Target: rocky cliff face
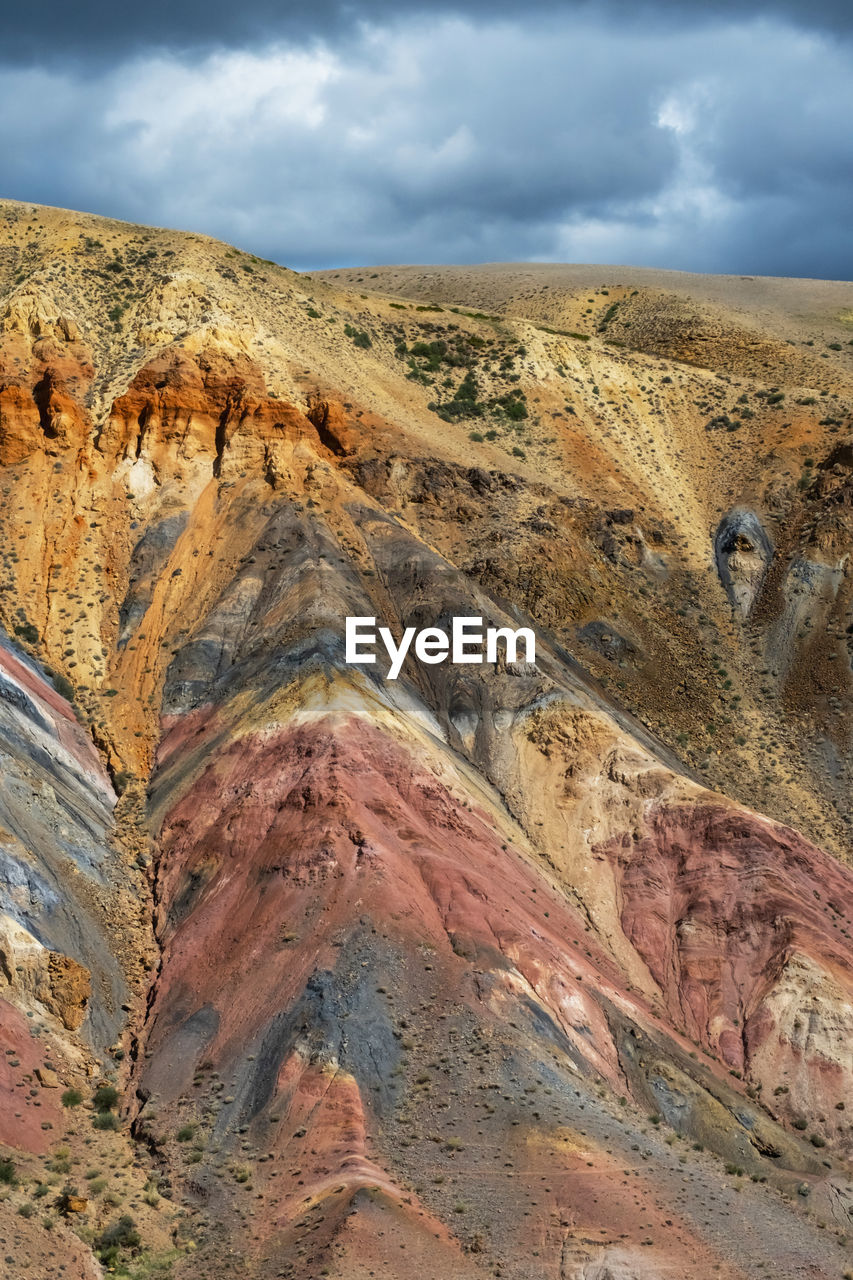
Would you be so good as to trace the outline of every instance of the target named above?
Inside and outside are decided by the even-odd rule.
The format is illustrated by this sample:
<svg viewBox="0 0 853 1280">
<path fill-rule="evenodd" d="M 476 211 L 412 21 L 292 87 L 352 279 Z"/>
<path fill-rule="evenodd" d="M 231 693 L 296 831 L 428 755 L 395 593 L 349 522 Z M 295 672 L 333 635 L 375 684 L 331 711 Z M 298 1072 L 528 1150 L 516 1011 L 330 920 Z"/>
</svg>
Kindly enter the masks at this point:
<svg viewBox="0 0 853 1280">
<path fill-rule="evenodd" d="M 843 1276 L 851 1213 L 853 879 L 849 867 L 851 364 L 833 291 L 825 307 L 826 341 L 713 302 L 589 282 L 538 303 L 496 288 L 487 314 L 479 276 L 468 309 L 417 278 L 404 281 L 419 302 L 401 301 L 393 273 L 310 280 L 206 240 L 7 203 L 0 380 L 0 754 L 0 1126 L 3 1248 L 16 1275 L 93 1277 L 100 1265 L 160 1276 L 601 1278 Z M 397 631 L 466 615 L 537 630 L 537 663 L 405 665 L 399 681 L 343 661 L 345 616 L 376 615 Z"/>
</svg>

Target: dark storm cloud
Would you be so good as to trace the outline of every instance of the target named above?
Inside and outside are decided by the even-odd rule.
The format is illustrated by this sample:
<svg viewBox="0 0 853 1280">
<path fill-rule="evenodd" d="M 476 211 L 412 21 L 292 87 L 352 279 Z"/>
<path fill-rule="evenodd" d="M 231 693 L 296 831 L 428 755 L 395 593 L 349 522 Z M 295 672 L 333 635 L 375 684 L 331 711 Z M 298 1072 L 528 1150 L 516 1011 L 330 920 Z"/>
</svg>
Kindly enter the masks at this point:
<svg viewBox="0 0 853 1280">
<path fill-rule="evenodd" d="M 853 202 L 853 146 L 847 122 L 853 113 L 852 42 L 828 29 L 847 20 L 848 5 L 776 3 L 769 18 L 725 1 L 701 8 L 659 0 L 651 6 L 532 4 L 467 3 L 462 16 L 403 6 L 334 7 L 297 10 L 263 5 L 106 9 L 99 55 L 84 62 L 48 22 L 50 3 L 38 11 L 52 54 L 0 67 L 0 137 L 5 195 L 210 233 L 297 267 L 389 261 L 472 261 L 533 258 L 657 265 L 697 270 L 853 276 L 849 231 Z M 92 26 L 94 10 L 76 9 L 74 13 L 79 32 Z M 114 43 L 121 23 L 134 38 Z"/>
<path fill-rule="evenodd" d="M 779 16 L 805 28 L 839 32 L 853 32 L 853 4 L 846 0 L 714 0 L 699 5 L 693 0 L 533 0 L 521 6 L 517 0 L 314 0 L 296 4 L 283 0 L 147 0 L 143 3 L 122 5 L 112 0 L 92 0 L 72 5 L 63 0 L 44 0 L 39 4 L 13 3 L 4 14 L 0 61 L 55 62 L 71 56 L 87 60 L 127 55 L 128 48 L 210 48 L 219 45 L 248 45 L 282 39 L 337 38 L 362 21 L 381 24 L 423 14 L 457 15 L 477 20 L 516 19 L 522 23 L 532 14 L 568 16 L 590 14 L 636 24 L 675 22 L 681 27 L 709 23 L 721 17 Z"/>
</svg>

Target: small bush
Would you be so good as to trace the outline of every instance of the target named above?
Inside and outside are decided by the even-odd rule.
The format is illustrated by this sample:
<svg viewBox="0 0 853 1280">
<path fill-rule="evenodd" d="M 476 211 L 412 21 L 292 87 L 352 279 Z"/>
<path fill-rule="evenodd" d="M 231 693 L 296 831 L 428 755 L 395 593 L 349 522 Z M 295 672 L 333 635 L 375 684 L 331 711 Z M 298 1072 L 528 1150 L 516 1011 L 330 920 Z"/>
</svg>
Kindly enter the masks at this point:
<svg viewBox="0 0 853 1280">
<path fill-rule="evenodd" d="M 118 1117 L 112 1112 L 98 1112 L 93 1119 L 93 1127 L 99 1130 L 117 1130 L 121 1127 Z"/>
<path fill-rule="evenodd" d="M 61 1096 L 61 1100 L 64 1107 L 70 1108 L 79 1106 L 83 1100 L 83 1096 L 81 1092 L 74 1088 L 67 1088 Z"/>
<path fill-rule="evenodd" d="M 344 327 L 345 335 L 351 338 L 355 346 L 364 349 L 370 348 L 372 344 L 371 338 L 366 331 L 357 329 L 348 323 Z"/>
<path fill-rule="evenodd" d="M 124 1214 L 117 1221 L 105 1229 L 95 1240 L 94 1244 L 101 1261 L 110 1265 L 116 1262 L 121 1251 L 137 1249 L 142 1242 L 134 1220 L 130 1215 Z"/>
<path fill-rule="evenodd" d="M 504 406 L 504 410 L 508 418 L 512 421 L 520 421 L 528 417 L 528 411 L 526 405 L 521 399 L 515 398 L 507 400 Z"/>
<path fill-rule="evenodd" d="M 54 687 L 59 694 L 69 702 L 73 702 L 75 698 L 75 690 L 73 685 L 62 673 L 54 673 L 52 678 Z"/>
<path fill-rule="evenodd" d="M 28 643 L 34 645 L 38 643 L 39 635 L 37 628 L 31 623 L 25 622 L 14 627 L 14 634 Z"/>
<path fill-rule="evenodd" d="M 100 1112 L 105 1112 L 113 1110 L 117 1104 L 119 1099 L 119 1092 L 113 1085 L 101 1085 L 96 1090 L 93 1096 L 92 1102 L 95 1109 Z"/>
<path fill-rule="evenodd" d="M 601 331 L 605 330 L 608 325 L 613 319 L 616 314 L 619 304 L 615 302 L 610 304 L 601 320 L 599 327 Z"/>
<path fill-rule="evenodd" d="M 12 1160 L 8 1158 L 2 1158 L 0 1161 L 0 1183 L 9 1186 L 13 1186 L 17 1184 L 16 1166 Z"/>
</svg>

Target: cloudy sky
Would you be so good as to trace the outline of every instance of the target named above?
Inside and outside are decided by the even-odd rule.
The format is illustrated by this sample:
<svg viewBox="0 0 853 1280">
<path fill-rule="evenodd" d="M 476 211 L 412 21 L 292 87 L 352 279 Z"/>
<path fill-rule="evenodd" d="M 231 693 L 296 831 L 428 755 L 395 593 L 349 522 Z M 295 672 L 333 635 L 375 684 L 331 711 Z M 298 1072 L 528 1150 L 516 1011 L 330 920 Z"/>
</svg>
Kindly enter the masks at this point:
<svg viewBox="0 0 853 1280">
<path fill-rule="evenodd" d="M 462 0 L 428 5 L 417 0 L 303 0 L 153 0 L 125 7 L 112 0 L 45 0 L 31 5 L 19 0 L 5 15 L 0 51 L 0 194 L 140 221 L 204 231 L 297 268 L 389 262 L 462 262 L 536 259 L 653 265 L 703 271 L 853 278 L 853 4 L 848 0 L 722 0 L 704 5 L 676 0 Z"/>
</svg>

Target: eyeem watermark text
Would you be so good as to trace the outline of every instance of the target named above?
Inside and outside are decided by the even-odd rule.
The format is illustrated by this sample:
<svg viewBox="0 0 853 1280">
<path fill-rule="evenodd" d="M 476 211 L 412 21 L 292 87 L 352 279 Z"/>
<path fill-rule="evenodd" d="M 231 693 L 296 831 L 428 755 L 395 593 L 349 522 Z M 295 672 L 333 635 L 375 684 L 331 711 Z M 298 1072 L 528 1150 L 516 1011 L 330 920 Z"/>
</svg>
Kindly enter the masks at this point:
<svg viewBox="0 0 853 1280">
<path fill-rule="evenodd" d="M 388 627 L 376 627 L 376 617 L 346 617 L 346 664 L 370 664 L 376 662 L 376 647 L 380 641 L 390 661 L 388 680 L 396 680 L 411 648 L 418 660 L 426 664 L 438 664 L 448 659 L 454 664 L 497 663 L 499 643 L 504 649 L 507 663 L 524 662 L 535 663 L 535 634 L 530 628 L 517 629 L 488 627 L 484 630 L 482 617 L 453 617 L 451 633 L 433 626 L 419 630 L 408 626 L 398 644 Z M 519 658 L 519 646 L 524 645 L 524 658 Z"/>
</svg>

